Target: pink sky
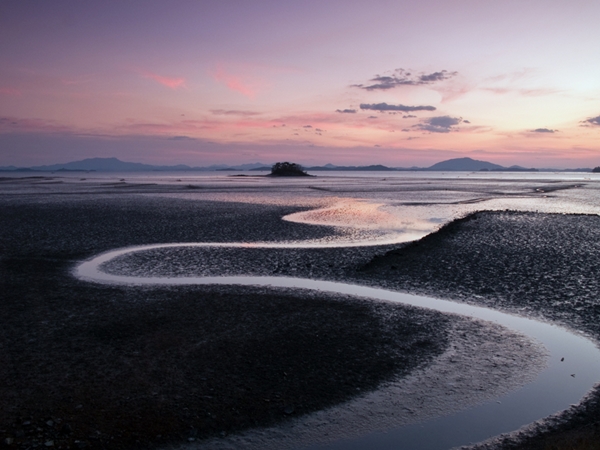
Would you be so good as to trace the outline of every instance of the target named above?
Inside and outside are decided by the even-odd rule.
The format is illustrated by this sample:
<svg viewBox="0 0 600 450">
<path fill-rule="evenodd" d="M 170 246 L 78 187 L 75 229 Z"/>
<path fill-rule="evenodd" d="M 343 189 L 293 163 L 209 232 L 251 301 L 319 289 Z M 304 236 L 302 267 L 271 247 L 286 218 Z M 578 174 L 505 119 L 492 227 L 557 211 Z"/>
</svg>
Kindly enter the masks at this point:
<svg viewBox="0 0 600 450">
<path fill-rule="evenodd" d="M 468 156 L 505 165 L 568 168 L 600 166 L 600 61 L 598 55 L 600 2 L 543 0 L 490 2 L 481 0 L 369 1 L 293 2 L 173 1 L 90 2 L 25 0 L 0 4 L 0 166 L 49 164 L 93 157 L 112 157 L 144 163 L 206 165 L 291 160 L 304 164 L 383 164 L 391 166 L 426 166 L 445 159 Z"/>
</svg>

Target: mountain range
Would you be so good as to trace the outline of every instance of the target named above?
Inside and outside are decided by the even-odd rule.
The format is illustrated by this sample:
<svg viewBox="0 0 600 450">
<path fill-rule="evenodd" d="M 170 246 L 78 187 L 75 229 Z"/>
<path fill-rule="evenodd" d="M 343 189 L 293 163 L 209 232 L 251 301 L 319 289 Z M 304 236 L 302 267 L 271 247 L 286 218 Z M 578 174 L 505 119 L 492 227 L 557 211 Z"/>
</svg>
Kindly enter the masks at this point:
<svg viewBox="0 0 600 450">
<path fill-rule="evenodd" d="M 1 172 L 32 172 L 36 171 L 51 172 L 93 171 L 104 172 L 178 171 L 268 171 L 272 168 L 270 164 L 256 163 L 237 165 L 214 165 L 203 167 L 193 167 L 181 164 L 177 165 L 154 165 L 131 162 L 125 162 L 113 157 L 109 158 L 92 158 L 60 164 L 25 167 L 8 166 L 0 167 Z M 408 168 L 396 167 L 389 167 L 381 165 L 351 166 L 337 166 L 329 163 L 323 166 L 304 167 L 308 171 L 470 171 L 567 171 L 592 172 L 592 168 L 564 169 L 542 169 L 526 168 L 514 165 L 507 167 L 484 161 L 475 160 L 471 158 L 465 157 L 442 161 L 428 167 L 412 167 Z"/>
</svg>

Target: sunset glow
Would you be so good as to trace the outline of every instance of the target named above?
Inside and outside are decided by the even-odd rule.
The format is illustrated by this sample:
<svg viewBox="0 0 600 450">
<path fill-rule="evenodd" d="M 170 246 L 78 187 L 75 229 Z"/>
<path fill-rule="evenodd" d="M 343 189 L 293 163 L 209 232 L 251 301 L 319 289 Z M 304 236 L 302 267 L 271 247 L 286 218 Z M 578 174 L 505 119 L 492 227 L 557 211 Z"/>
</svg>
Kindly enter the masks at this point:
<svg viewBox="0 0 600 450">
<path fill-rule="evenodd" d="M 569 168 L 600 166 L 600 61 L 597 57 L 599 2 L 546 0 L 492 2 L 427 0 L 420 2 L 303 1 L 292 4 L 268 1 L 247 2 L 179 1 L 173 5 L 160 2 L 25 2 L 5 2 L 0 9 L 0 166 L 48 164 L 92 157 L 110 157 L 147 163 L 204 165 L 293 160 L 306 165 L 326 164 L 351 165 L 383 164 L 394 167 L 427 166 L 444 159 L 467 156 L 505 165 Z"/>
</svg>

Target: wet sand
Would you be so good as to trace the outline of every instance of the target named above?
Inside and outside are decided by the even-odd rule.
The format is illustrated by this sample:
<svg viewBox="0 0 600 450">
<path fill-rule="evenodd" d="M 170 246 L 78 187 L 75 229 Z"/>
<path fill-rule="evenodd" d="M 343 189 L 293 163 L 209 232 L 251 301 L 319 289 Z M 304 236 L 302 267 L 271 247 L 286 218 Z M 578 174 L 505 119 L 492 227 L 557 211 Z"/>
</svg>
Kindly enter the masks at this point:
<svg viewBox="0 0 600 450">
<path fill-rule="evenodd" d="M 269 241 L 325 238 L 333 233 L 331 228 L 280 221 L 282 216 L 307 209 L 297 206 L 191 201 L 144 197 L 108 190 L 101 193 L 50 192 L 45 196 L 6 195 L 2 197 L 0 278 L 3 285 L 1 375 L 3 382 L 0 434 L 23 449 L 34 443 L 93 448 L 140 448 L 228 433 L 258 425 L 266 425 L 330 406 L 421 368 L 443 354 L 452 341 L 448 330 L 454 319 L 437 314 L 354 299 L 247 288 L 132 288 L 89 285 L 71 278 L 70 270 L 78 261 L 113 248 L 150 243 L 212 241 Z M 598 279 L 598 217 L 499 213 L 477 213 L 478 220 L 462 220 L 415 244 L 368 263 L 375 253 L 384 253 L 398 246 L 369 248 L 292 250 L 269 260 L 258 256 L 251 271 L 352 281 L 482 304 L 553 319 L 598 338 L 595 283 Z M 552 425 L 561 433 L 594 429 L 597 401 L 593 395 L 567 419 Z M 539 427 L 523 448 L 545 447 L 546 431 Z M 218 261 L 220 255 L 202 255 Z M 251 343 L 240 336 L 254 336 Z"/>
</svg>

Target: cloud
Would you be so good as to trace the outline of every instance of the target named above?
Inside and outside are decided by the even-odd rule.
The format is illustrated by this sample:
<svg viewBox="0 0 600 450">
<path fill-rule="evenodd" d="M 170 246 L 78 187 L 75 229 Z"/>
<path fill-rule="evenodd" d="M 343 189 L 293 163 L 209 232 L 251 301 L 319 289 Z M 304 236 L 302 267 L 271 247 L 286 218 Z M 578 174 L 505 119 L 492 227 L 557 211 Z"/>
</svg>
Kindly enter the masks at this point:
<svg viewBox="0 0 600 450">
<path fill-rule="evenodd" d="M 600 116 L 596 116 L 598 117 L 589 118 L 581 122 L 581 123 L 586 124 L 590 124 L 596 126 L 600 126 Z"/>
<path fill-rule="evenodd" d="M 312 128 L 312 126 L 310 125 L 304 125 L 303 128 Z"/>
<path fill-rule="evenodd" d="M 392 89 L 399 86 L 414 86 L 431 84 L 449 79 L 457 75 L 457 72 L 449 72 L 444 70 L 427 74 L 423 73 L 419 74 L 414 74 L 406 70 L 400 68 L 395 70 L 393 74 L 389 76 L 385 76 L 377 75 L 368 81 L 374 84 L 363 85 L 365 84 L 356 84 L 351 87 L 356 87 L 370 91 L 375 90 L 385 90 Z"/>
<path fill-rule="evenodd" d="M 553 133 L 558 130 L 554 130 L 546 128 L 540 128 L 536 129 L 530 131 L 532 132 L 539 133 Z"/>
<path fill-rule="evenodd" d="M 232 90 L 240 93 L 250 98 L 254 98 L 256 94 L 256 89 L 246 80 L 244 80 L 239 76 L 228 73 L 222 66 L 218 66 L 216 71 L 212 75 L 213 79 L 214 79 L 218 82 L 225 84 L 228 88 Z"/>
<path fill-rule="evenodd" d="M 463 119 L 463 123 L 470 124 L 471 122 L 470 121 L 465 119 L 464 121 Z"/>
<path fill-rule="evenodd" d="M 506 87 L 483 87 L 482 90 L 494 93 L 499 95 L 512 94 L 516 93 L 516 94 L 528 97 L 534 97 L 550 95 L 562 92 L 561 90 L 548 88 L 527 89 Z"/>
<path fill-rule="evenodd" d="M 414 125 L 413 127 L 421 130 L 436 133 L 447 133 L 453 130 L 453 126 L 457 125 L 463 121 L 462 118 L 456 118 L 448 116 L 439 116 L 435 117 L 424 119 L 422 123 Z"/>
<path fill-rule="evenodd" d="M 34 118 L 20 118 L 4 116 L 5 117 L 0 117 L 0 132 L 28 132 L 39 133 L 43 132 L 48 133 L 53 133 L 74 132 L 74 129 L 70 127 L 53 120 Z"/>
<path fill-rule="evenodd" d="M 338 109 L 335 111 L 338 113 L 348 113 L 353 114 L 357 112 L 357 110 L 355 109 L 346 109 L 342 110 Z"/>
<path fill-rule="evenodd" d="M 397 105 L 390 105 L 386 103 L 379 103 L 377 104 L 360 104 L 360 108 L 365 110 L 386 111 L 401 111 L 405 112 L 420 111 L 433 111 L 437 109 L 432 106 L 406 106 L 401 104 Z"/>
<path fill-rule="evenodd" d="M 157 82 L 163 85 L 172 89 L 177 89 L 181 87 L 185 87 L 185 78 L 172 78 L 163 76 L 148 72 L 144 72 L 142 75 L 146 78 L 152 79 Z"/>
<path fill-rule="evenodd" d="M 414 118 L 418 117 L 415 115 L 410 114 L 402 116 L 402 118 L 406 119 L 407 118 Z"/>
<path fill-rule="evenodd" d="M 254 111 L 232 110 L 214 109 L 209 111 L 215 115 L 225 115 L 244 116 L 246 117 L 260 115 L 260 113 Z"/>
</svg>

